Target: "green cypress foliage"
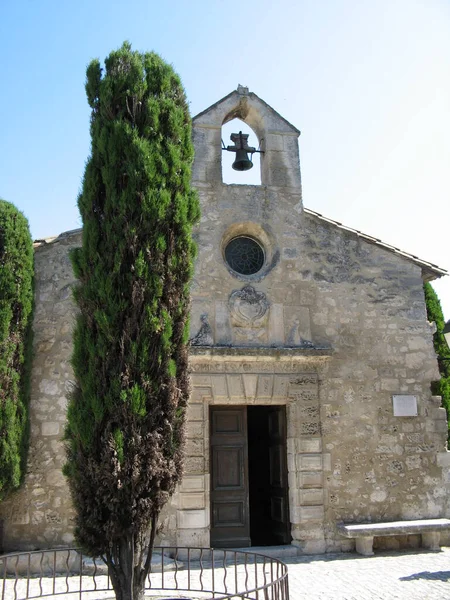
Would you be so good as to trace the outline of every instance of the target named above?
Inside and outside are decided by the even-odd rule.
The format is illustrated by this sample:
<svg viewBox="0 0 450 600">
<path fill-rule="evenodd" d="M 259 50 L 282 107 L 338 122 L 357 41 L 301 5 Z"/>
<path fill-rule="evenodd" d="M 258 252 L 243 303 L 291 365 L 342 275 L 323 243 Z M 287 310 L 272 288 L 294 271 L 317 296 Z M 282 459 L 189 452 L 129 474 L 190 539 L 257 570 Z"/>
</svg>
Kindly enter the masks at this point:
<svg viewBox="0 0 450 600">
<path fill-rule="evenodd" d="M 445 322 L 440 302 L 438 296 L 430 283 L 424 283 L 425 300 L 427 311 L 427 317 L 430 322 L 435 321 L 437 330 L 433 337 L 435 351 L 438 357 L 439 370 L 441 375 L 441 380 L 432 383 L 432 390 L 433 394 L 442 396 L 442 404 L 445 408 L 447 412 L 447 419 L 450 420 L 450 350 L 444 337 L 443 332 Z M 449 429 L 449 441 L 450 439 L 450 427 Z"/>
<path fill-rule="evenodd" d="M 126 43 L 106 59 L 104 71 L 96 59 L 87 68 L 86 93 L 91 110 L 91 149 L 78 202 L 83 222 L 83 245 L 71 255 L 78 282 L 74 296 L 80 310 L 74 334 L 74 351 L 72 359 L 76 382 L 69 405 L 66 433 L 67 461 L 65 468 L 77 514 L 76 539 L 91 555 L 102 556 L 107 563 L 117 599 L 142 598 L 145 577 L 148 573 L 159 514 L 182 475 L 185 412 L 189 394 L 188 347 L 189 288 L 195 252 L 190 230 L 199 217 L 198 199 L 190 184 L 193 155 L 190 117 L 183 87 L 174 70 L 155 53 L 138 54 Z"/>
<path fill-rule="evenodd" d="M 0 500 L 4 499 L 8 493 L 18 488 L 23 478 L 25 471 L 29 432 L 28 410 L 29 404 L 29 383 L 31 360 L 31 323 L 32 319 L 34 259 L 33 246 L 27 219 L 17 208 L 0 198 Z"/>
</svg>

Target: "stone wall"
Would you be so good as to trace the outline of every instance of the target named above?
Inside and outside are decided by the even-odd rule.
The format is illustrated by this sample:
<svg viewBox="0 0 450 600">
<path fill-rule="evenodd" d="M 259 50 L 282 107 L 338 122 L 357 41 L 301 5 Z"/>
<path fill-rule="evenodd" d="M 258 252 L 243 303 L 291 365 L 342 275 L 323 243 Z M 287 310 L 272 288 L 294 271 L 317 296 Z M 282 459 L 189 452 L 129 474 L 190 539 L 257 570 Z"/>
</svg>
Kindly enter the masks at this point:
<svg viewBox="0 0 450 600">
<path fill-rule="evenodd" d="M 21 489 L 0 505 L 0 517 L 3 521 L 3 545 L 5 551 L 28 550 L 69 546 L 73 544 L 74 512 L 66 479 L 62 473 L 65 457 L 63 438 L 66 419 L 67 401 L 73 379 L 73 373 L 70 362 L 72 351 L 72 333 L 76 311 L 72 296 L 72 288 L 75 282 L 69 255 L 71 249 L 81 245 L 81 230 L 64 233 L 56 238 L 35 244 L 35 306 L 33 328 L 34 333 L 30 407 L 30 445 L 25 482 Z M 161 515 L 158 544 L 175 544 L 177 494 L 176 493 Z"/>
<path fill-rule="evenodd" d="M 35 306 L 33 328 L 33 362 L 31 384 L 30 415 L 31 427 L 27 473 L 23 487 L 6 502 L 0 505 L 0 514 L 4 522 L 4 550 L 11 550 L 43 548 L 71 545 L 73 539 L 73 511 L 66 482 L 61 470 L 65 460 L 62 438 L 66 419 L 67 395 L 70 390 L 73 375 L 70 363 L 72 348 L 72 329 L 74 317 L 74 307 L 71 290 L 74 278 L 68 254 L 71 248 L 81 243 L 81 232 L 70 232 L 48 243 L 38 244 L 35 250 Z"/>
<path fill-rule="evenodd" d="M 301 278 L 316 282 L 316 305 L 311 310 L 313 340 L 331 344 L 335 352 L 323 371 L 321 382 L 321 418 L 324 449 L 331 454 L 330 471 L 325 473 L 327 493 L 326 497 L 325 534 L 328 550 L 345 548 L 345 543 L 335 536 L 335 523 L 343 520 L 349 522 L 424 518 L 446 515 L 448 490 L 439 465 L 439 453 L 445 453 L 447 428 L 445 410 L 440 407 L 440 399 L 431 397 L 430 383 L 439 377 L 432 341 L 432 330 L 427 322 L 420 268 L 393 254 L 322 223 L 317 218 L 305 216 L 302 256 Z M 393 416 L 393 394 L 416 396 L 419 415 L 412 417 Z"/>
<path fill-rule="evenodd" d="M 193 403 L 240 404 L 278 402 L 288 406 L 288 425 L 297 433 L 289 439 L 290 508 L 293 539 L 303 553 L 352 549 L 352 542 L 336 535 L 335 523 L 434 517 L 448 514 L 448 465 L 443 476 L 441 465 L 449 463 L 446 451 L 446 417 L 439 398 L 431 397 L 430 382 L 438 377 L 431 330 L 426 318 L 420 267 L 347 231 L 341 230 L 310 214 L 296 215 L 292 208 L 296 199 L 248 186 L 225 186 L 201 192 L 203 210 L 202 225 L 198 233 L 199 254 L 193 293 L 192 336 L 198 332 L 207 317 L 212 345 L 250 347 L 237 364 L 230 351 L 219 360 L 203 363 L 196 357 Z M 309 373 L 318 380 L 317 425 L 310 438 L 300 436 L 310 407 L 299 399 L 293 412 L 291 393 L 269 400 L 261 391 L 273 348 L 303 348 L 308 366 L 306 371 L 300 360 L 292 361 L 286 387 L 294 385 L 297 378 Z M 222 253 L 231 228 L 234 233 L 246 232 L 264 243 L 270 257 L 277 256 L 261 279 L 236 277 L 226 266 Z M 268 306 L 266 320 L 247 328 L 234 320 L 232 297 L 248 283 L 265 296 Z M 183 544 L 194 538 L 208 544 L 209 500 L 205 492 L 202 516 L 194 519 L 191 538 L 185 528 L 182 535 Z M 413 395 L 418 401 L 417 417 L 394 417 L 393 395 Z M 206 458 L 188 462 L 192 478 L 208 468 Z M 317 360 L 313 355 L 316 348 L 329 349 L 330 358 Z M 243 380 L 225 381 L 222 374 L 239 371 Z M 260 348 L 259 361 L 250 363 L 251 348 Z M 277 362 L 271 368 L 277 382 L 281 376 Z M 207 431 L 207 412 L 204 407 L 203 423 L 199 430 Z M 200 449 L 207 448 L 207 438 L 202 433 Z M 220 396 L 216 391 L 219 386 L 228 390 Z M 400 540 L 384 540 L 391 547 Z M 305 457 L 303 447 L 310 449 Z"/>
</svg>

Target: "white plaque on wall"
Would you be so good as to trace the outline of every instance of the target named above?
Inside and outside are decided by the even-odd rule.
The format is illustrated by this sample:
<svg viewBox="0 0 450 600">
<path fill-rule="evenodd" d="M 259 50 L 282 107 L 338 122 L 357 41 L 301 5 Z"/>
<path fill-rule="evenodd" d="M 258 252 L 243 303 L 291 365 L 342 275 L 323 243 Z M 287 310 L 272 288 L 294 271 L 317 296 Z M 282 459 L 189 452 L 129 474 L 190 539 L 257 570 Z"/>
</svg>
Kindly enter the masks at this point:
<svg viewBox="0 0 450 600">
<path fill-rule="evenodd" d="M 418 415 L 417 402 L 417 396 L 409 395 L 393 395 L 393 412 L 394 416 L 401 417 L 410 417 Z"/>
</svg>

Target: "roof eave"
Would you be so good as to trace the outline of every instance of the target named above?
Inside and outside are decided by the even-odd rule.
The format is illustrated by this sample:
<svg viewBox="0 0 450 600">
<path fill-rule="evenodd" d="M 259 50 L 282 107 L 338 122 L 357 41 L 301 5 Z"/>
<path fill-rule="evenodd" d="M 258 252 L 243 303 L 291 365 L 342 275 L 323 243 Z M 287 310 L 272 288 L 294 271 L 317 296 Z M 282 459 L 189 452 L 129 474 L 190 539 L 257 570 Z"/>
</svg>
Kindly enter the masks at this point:
<svg viewBox="0 0 450 600">
<path fill-rule="evenodd" d="M 416 256 L 408 253 L 379 239 L 352 228 L 346 226 L 341 223 L 328 218 L 316 212 L 306 208 L 304 208 L 305 213 L 313 216 L 340 229 L 355 235 L 369 243 L 377 246 L 395 254 L 412 262 L 420 267 L 422 272 L 422 278 L 424 282 L 430 282 L 448 274 L 447 270 L 427 261 L 423 260 Z"/>
</svg>

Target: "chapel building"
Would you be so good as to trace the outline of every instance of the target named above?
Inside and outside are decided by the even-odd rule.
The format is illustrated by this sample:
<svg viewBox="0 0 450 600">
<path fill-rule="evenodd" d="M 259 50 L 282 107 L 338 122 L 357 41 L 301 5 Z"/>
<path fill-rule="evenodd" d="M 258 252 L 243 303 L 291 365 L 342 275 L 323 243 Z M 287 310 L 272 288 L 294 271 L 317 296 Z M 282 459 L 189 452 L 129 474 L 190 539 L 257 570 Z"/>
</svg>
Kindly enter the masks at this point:
<svg viewBox="0 0 450 600">
<path fill-rule="evenodd" d="M 192 119 L 195 151 L 192 180 L 199 193 L 202 217 L 195 234 L 199 249 L 192 289 L 191 340 L 192 395 L 188 412 L 185 476 L 163 515 L 160 544 L 202 547 L 234 547 L 292 545 L 305 554 L 352 550 L 355 542 L 338 535 L 337 524 L 417 519 L 449 516 L 450 458 L 446 448 L 447 422 L 440 398 L 431 396 L 431 383 L 439 378 L 431 325 L 427 320 L 423 284 L 445 274 L 445 270 L 304 208 L 302 201 L 297 129 L 247 88 L 241 87 Z M 82 242 L 79 229 L 36 244 L 36 295 L 31 406 L 31 441 L 27 476 L 23 488 L 0 507 L 4 550 L 47 548 L 73 544 L 73 511 L 67 484 L 60 470 L 65 461 L 62 441 L 67 401 L 73 375 L 70 364 L 75 309 L 70 292 L 75 283 L 68 252 Z M 222 179 L 222 125 L 238 117 L 253 130 L 261 149 L 261 185 L 226 185 Z M 378 539 L 379 546 L 396 547 L 415 543 L 415 539 Z"/>
</svg>

